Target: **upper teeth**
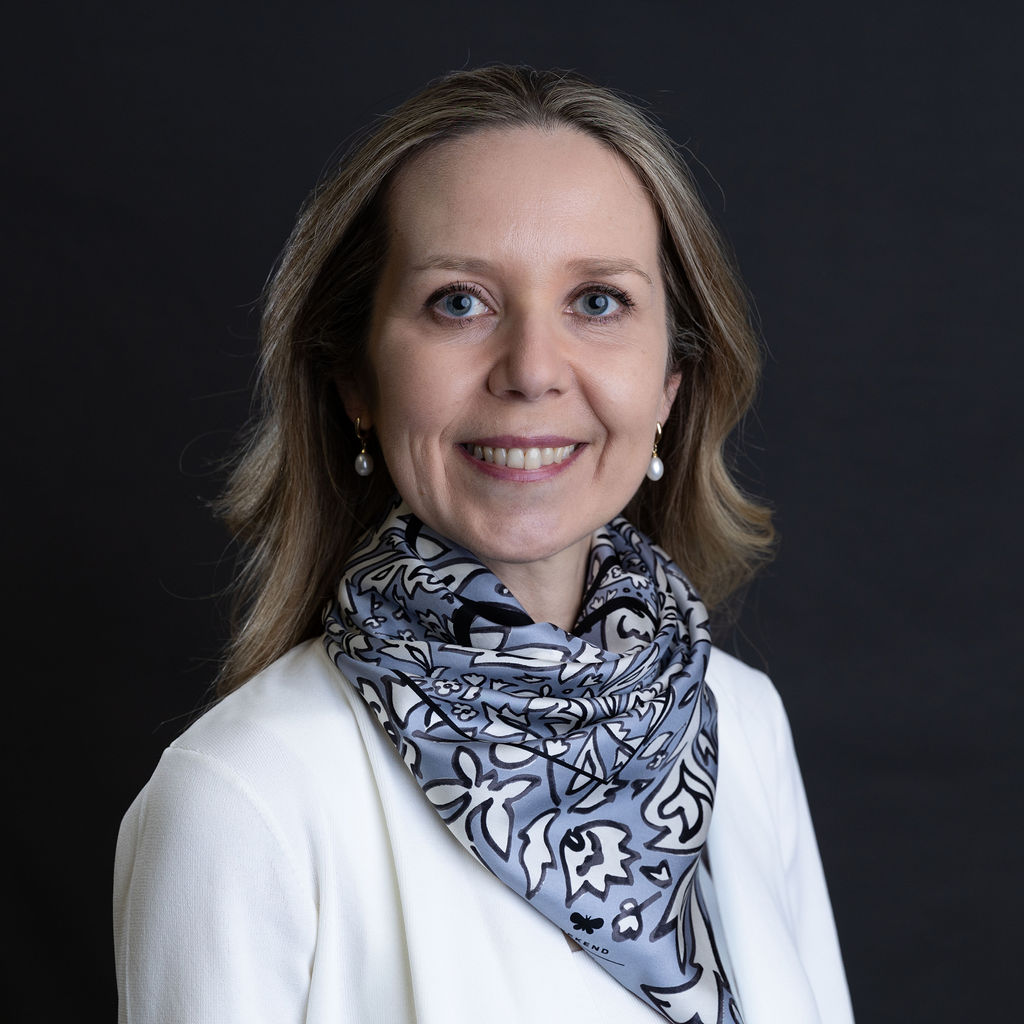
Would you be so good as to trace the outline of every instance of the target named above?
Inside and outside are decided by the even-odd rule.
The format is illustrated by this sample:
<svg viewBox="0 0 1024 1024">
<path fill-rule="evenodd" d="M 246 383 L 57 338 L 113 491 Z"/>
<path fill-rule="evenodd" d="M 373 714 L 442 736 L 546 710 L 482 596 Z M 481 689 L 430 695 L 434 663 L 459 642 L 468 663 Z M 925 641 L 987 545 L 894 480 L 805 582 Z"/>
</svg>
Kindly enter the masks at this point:
<svg viewBox="0 0 1024 1024">
<path fill-rule="evenodd" d="M 576 448 L 575 443 L 566 446 L 554 447 L 509 448 L 484 446 L 467 446 L 475 458 L 497 465 L 517 469 L 535 469 L 564 461 Z"/>
</svg>

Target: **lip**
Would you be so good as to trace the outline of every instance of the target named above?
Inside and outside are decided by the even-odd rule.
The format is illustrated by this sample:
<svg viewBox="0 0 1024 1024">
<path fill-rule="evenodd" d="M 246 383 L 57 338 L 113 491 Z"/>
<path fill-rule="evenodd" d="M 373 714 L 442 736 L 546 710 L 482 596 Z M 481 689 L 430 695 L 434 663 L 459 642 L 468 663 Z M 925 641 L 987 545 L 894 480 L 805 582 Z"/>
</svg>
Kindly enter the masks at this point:
<svg viewBox="0 0 1024 1024">
<path fill-rule="evenodd" d="M 494 479 L 518 483 L 531 483 L 549 480 L 563 472 L 576 461 L 587 444 L 559 435 L 541 435 L 530 437 L 507 435 L 495 435 L 459 443 L 454 447 L 474 469 Z M 560 463 L 554 463 L 535 469 L 517 469 L 486 462 L 474 457 L 466 446 L 521 448 L 563 447 L 575 444 L 575 450 Z"/>
</svg>

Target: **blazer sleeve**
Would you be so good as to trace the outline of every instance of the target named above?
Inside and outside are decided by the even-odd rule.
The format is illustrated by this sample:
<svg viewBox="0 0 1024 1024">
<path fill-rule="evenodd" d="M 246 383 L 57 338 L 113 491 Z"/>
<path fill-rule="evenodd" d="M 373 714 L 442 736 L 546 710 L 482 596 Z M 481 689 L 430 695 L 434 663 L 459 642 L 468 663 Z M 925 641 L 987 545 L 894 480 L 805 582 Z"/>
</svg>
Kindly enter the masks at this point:
<svg viewBox="0 0 1024 1024">
<path fill-rule="evenodd" d="M 851 1024 L 853 1017 L 830 902 L 787 716 L 781 700 L 769 678 L 716 650 L 707 674 L 719 703 L 718 733 L 720 748 L 718 784 L 708 844 L 713 879 L 727 948 L 735 973 L 741 1007 L 746 1024 Z"/>
<path fill-rule="evenodd" d="M 818 847 L 788 719 L 777 692 L 772 688 L 777 784 L 775 791 L 778 802 L 776 817 L 792 932 L 824 1021 L 845 1024 L 854 1020 L 833 915 Z"/>
<path fill-rule="evenodd" d="M 233 767 L 202 751 L 173 746 L 165 753 L 152 779 L 126 814 L 119 835 L 115 865 L 114 926 L 120 1024 L 288 1024 L 304 1020 L 316 934 L 316 900 L 291 838 L 257 791 Z"/>
</svg>

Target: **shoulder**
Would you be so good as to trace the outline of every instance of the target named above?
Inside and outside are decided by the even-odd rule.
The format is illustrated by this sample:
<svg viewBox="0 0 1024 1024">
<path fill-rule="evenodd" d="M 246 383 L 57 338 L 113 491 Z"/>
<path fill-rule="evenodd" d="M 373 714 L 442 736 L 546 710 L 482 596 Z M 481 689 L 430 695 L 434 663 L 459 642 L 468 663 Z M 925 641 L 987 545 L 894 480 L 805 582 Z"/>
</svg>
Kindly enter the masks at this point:
<svg viewBox="0 0 1024 1024">
<path fill-rule="evenodd" d="M 750 779 L 756 776 L 767 780 L 770 790 L 789 785 L 789 778 L 798 774 L 789 722 L 782 700 L 772 681 L 765 673 L 750 667 L 735 657 L 713 647 L 706 678 L 718 706 L 717 728 L 724 763 L 743 767 L 741 778 Z"/>
<path fill-rule="evenodd" d="M 200 759 L 272 791 L 274 784 L 284 779 L 292 787 L 301 778 L 307 785 L 349 774 L 359 763 L 362 744 L 347 683 L 328 658 L 321 642 L 314 638 L 292 649 L 263 671 L 216 704 L 169 746 L 163 761 L 185 758 Z"/>
<path fill-rule="evenodd" d="M 363 832 L 373 826 L 373 799 L 358 729 L 346 697 L 344 680 L 313 641 L 292 651 L 208 711 L 165 751 L 154 773 L 125 816 L 119 833 L 114 874 L 114 928 L 122 1009 L 131 1019 L 165 1019 L 186 992 L 197 1013 L 183 1013 L 190 1021 L 297 1020 L 296 1007 L 305 1007 L 319 935 L 319 907 L 330 874 L 322 865 L 337 863 L 344 877 L 357 878 Z M 338 846 L 338 834 L 360 836 L 359 842 Z"/>
<path fill-rule="evenodd" d="M 319 640 L 310 640 L 292 649 L 259 674 L 214 705 L 173 743 L 169 749 L 190 749 L 218 756 L 231 756 L 246 742 L 273 742 L 307 756 L 316 750 L 318 741 L 325 735 L 337 740 L 339 729 L 342 733 L 355 731 L 350 705 L 341 686 L 343 680 L 327 657 Z"/>
<path fill-rule="evenodd" d="M 719 704 L 720 710 L 729 715 L 738 717 L 743 723 L 752 724 L 785 717 L 781 699 L 771 679 L 763 672 L 753 668 L 717 647 L 713 646 L 707 670 L 707 680 Z"/>
<path fill-rule="evenodd" d="M 367 772 L 365 750 L 344 679 L 327 658 L 319 641 L 312 640 L 297 647 L 211 708 L 166 749 L 151 778 L 124 821 L 147 826 L 157 817 L 203 836 L 219 831 L 219 822 L 230 821 L 238 828 L 246 821 L 250 836 L 263 835 L 266 840 L 286 845 L 318 828 L 326 810 L 352 818 L 365 810 Z"/>
</svg>

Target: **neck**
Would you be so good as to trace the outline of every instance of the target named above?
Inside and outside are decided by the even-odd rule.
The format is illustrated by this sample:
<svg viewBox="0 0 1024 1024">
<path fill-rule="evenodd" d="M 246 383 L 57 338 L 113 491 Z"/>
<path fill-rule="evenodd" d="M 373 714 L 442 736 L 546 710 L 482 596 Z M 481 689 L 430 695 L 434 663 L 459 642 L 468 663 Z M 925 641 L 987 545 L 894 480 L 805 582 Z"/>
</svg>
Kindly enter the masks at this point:
<svg viewBox="0 0 1024 1024">
<path fill-rule="evenodd" d="M 511 592 L 535 622 L 550 622 L 570 633 L 577 620 L 582 599 L 589 544 L 589 538 L 586 544 L 577 545 L 550 558 L 526 563 L 510 563 L 480 559 Z"/>
</svg>

